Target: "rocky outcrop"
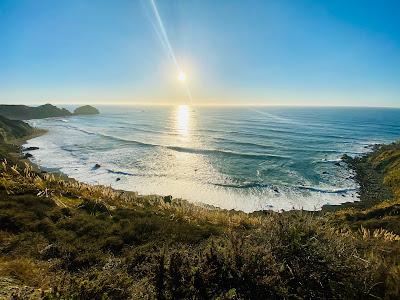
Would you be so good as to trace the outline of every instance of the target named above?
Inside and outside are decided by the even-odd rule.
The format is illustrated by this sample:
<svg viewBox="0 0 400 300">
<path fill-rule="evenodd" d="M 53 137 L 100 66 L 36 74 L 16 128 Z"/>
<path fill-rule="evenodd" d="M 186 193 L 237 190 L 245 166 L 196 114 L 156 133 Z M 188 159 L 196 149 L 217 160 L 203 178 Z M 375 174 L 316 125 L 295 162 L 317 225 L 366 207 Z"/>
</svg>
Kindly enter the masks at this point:
<svg viewBox="0 0 400 300">
<path fill-rule="evenodd" d="M 86 106 L 82 106 L 75 109 L 73 114 L 76 115 L 90 115 L 99 114 L 99 110 L 94 107 L 89 105 L 84 105 Z"/>
</svg>

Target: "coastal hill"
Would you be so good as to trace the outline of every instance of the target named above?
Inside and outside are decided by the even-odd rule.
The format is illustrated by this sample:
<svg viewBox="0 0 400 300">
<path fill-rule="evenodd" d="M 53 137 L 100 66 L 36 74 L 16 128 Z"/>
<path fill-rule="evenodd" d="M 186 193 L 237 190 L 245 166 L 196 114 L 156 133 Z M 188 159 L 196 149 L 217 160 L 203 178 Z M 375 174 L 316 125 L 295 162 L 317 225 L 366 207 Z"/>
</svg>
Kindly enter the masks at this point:
<svg viewBox="0 0 400 300">
<path fill-rule="evenodd" d="M 53 105 L 49 104 L 45 104 L 40 106 L 34 107 L 23 105 L 0 105 L 0 115 L 10 119 L 21 120 L 34 119 L 38 119 L 52 117 L 61 117 L 73 115 L 67 109 L 61 108 L 61 109 Z"/>
<path fill-rule="evenodd" d="M 6 118 L 2 116 L 0 116 L 0 142 L 3 143 L 8 142 L 12 140 L 24 137 L 29 135 L 33 133 L 33 128 L 25 122 L 17 120 L 11 120 Z"/>
<path fill-rule="evenodd" d="M 40 105 L 41 106 L 34 107 L 23 105 L 0 105 L 0 115 L 10 119 L 18 120 L 39 119 L 51 117 L 65 117 L 75 115 L 64 108 L 59 108 L 50 104 Z M 82 115 L 97 113 L 99 113 L 97 109 L 89 105 L 80 107 L 75 110 L 75 114 Z"/>
<path fill-rule="evenodd" d="M 400 275 L 399 271 L 400 243 L 399 213 L 400 197 L 399 187 L 400 143 L 376 147 L 371 153 L 347 162 L 357 173 L 356 179 L 366 190 L 360 192 L 362 205 L 339 206 L 326 212 L 289 211 L 285 212 L 261 211 L 250 214 L 200 206 L 169 196 L 142 196 L 137 193 L 115 190 L 110 187 L 85 184 L 56 174 L 36 170 L 22 158 L 17 146 L 0 141 L 0 299 L 290 299 L 397 299 L 400 294 Z M 12 136 L 21 136 L 19 121 L 4 121 L 0 125 L 5 132 L 11 132 Z M 364 202 L 364 194 L 370 194 L 370 184 L 374 184 L 372 200 Z M 380 188 L 385 188 L 385 192 L 378 196 Z"/>
</svg>

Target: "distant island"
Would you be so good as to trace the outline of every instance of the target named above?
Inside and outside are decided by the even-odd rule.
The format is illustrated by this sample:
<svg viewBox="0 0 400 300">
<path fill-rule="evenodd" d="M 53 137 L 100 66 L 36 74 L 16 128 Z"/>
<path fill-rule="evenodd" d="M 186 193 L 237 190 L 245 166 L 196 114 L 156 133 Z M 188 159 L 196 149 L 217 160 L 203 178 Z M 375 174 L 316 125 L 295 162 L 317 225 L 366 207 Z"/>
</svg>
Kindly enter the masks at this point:
<svg viewBox="0 0 400 300">
<path fill-rule="evenodd" d="M 74 112 L 75 115 L 90 115 L 99 114 L 99 110 L 94 107 L 89 105 L 84 105 L 86 106 L 82 106 L 75 109 Z"/>
<path fill-rule="evenodd" d="M 45 104 L 35 107 L 23 105 L 0 105 L 0 115 L 9 119 L 18 120 L 39 119 L 53 117 L 63 117 L 77 115 L 88 115 L 99 114 L 99 110 L 94 107 L 89 105 L 79 107 L 72 113 L 68 110 L 64 108 L 59 108 L 51 104 Z"/>
</svg>

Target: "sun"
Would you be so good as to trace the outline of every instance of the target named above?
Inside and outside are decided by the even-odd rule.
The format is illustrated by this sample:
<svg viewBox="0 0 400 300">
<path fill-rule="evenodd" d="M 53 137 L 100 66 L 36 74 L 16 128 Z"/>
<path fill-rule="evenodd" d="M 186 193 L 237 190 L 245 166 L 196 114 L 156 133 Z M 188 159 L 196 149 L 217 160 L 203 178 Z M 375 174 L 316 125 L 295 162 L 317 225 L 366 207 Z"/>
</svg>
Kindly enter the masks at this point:
<svg viewBox="0 0 400 300">
<path fill-rule="evenodd" d="M 184 82 L 186 79 L 186 74 L 182 71 L 180 71 L 178 75 L 178 79 L 179 81 Z"/>
</svg>

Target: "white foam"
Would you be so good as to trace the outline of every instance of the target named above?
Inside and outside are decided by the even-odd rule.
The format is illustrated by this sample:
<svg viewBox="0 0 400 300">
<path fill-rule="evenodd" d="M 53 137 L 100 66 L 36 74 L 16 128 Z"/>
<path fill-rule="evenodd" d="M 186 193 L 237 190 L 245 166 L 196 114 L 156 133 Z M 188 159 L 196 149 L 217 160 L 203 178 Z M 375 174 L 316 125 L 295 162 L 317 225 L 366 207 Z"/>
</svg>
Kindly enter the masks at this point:
<svg viewBox="0 0 400 300">
<path fill-rule="evenodd" d="M 278 193 L 270 188 L 249 188 L 244 189 L 206 184 L 198 181 L 175 177 L 167 172 L 164 176 L 157 176 L 153 173 L 141 174 L 135 170 L 127 168 L 122 168 L 106 162 L 100 157 L 93 158 L 83 161 L 70 153 L 63 150 L 52 141 L 54 132 L 28 141 L 24 147 L 39 147 L 39 150 L 35 150 L 32 161 L 46 168 L 57 169 L 69 176 L 83 182 L 110 186 L 114 188 L 135 191 L 141 194 L 150 194 L 171 195 L 177 198 L 182 198 L 190 201 L 208 204 L 227 209 L 241 210 L 247 212 L 266 209 L 270 209 L 278 211 L 295 209 L 318 210 L 325 204 L 332 204 L 337 205 L 346 202 L 358 200 L 354 192 L 332 193 L 327 193 L 323 191 L 301 191 L 289 188 L 280 189 Z M 133 174 L 133 176 L 111 173 L 107 170 L 114 170 Z M 101 167 L 97 169 L 93 169 L 94 163 L 100 163 Z M 328 186 L 322 186 L 327 189 L 332 188 Z M 118 158 L 118 153 L 114 154 Z M 121 180 L 116 181 L 117 177 Z"/>
</svg>

